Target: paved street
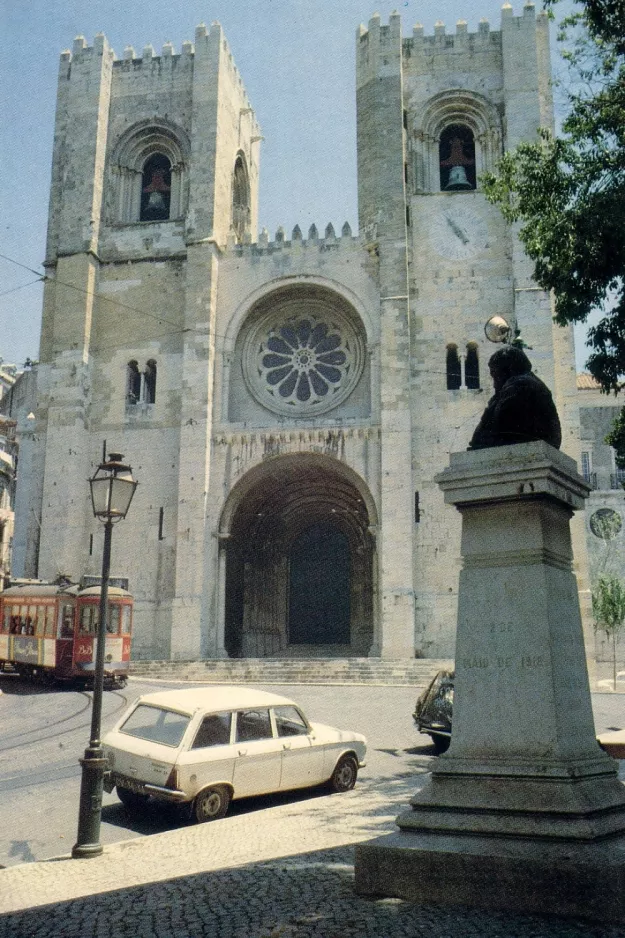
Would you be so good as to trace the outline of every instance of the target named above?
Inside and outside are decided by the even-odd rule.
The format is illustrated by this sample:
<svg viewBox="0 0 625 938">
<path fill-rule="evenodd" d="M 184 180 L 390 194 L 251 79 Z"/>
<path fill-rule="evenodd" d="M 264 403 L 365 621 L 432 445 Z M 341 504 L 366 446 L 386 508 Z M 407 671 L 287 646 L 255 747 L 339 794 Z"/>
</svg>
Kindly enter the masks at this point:
<svg viewBox="0 0 625 938">
<path fill-rule="evenodd" d="M 0 701 L 2 720 L 0 734 L 0 822 L 3 835 L 0 844 L 0 864 L 7 866 L 51 857 L 68 852 L 75 841 L 80 780 L 79 758 L 88 742 L 91 693 L 43 689 L 1 674 L 0 687 L 5 689 Z M 428 737 L 416 734 L 411 716 L 417 692 L 410 687 L 296 686 L 264 687 L 298 701 L 311 719 L 364 733 L 369 741 L 366 767 L 359 777 L 364 781 L 426 772 L 434 753 Z M 183 823 L 175 810 L 156 809 L 141 817 L 129 818 L 115 794 L 104 795 L 102 838 L 103 844 L 174 829 Z M 136 696 L 162 688 L 189 686 L 179 683 L 130 681 L 123 691 L 105 692 L 103 726 L 106 731 Z M 228 814 L 250 813 L 285 800 L 306 802 L 319 795 L 306 793 L 235 802 Z"/>
<path fill-rule="evenodd" d="M 368 763 L 355 790 L 343 795 L 298 794 L 235 804 L 225 820 L 197 826 L 151 813 L 132 822 L 112 795 L 106 801 L 103 826 L 104 856 L 90 860 L 61 859 L 47 863 L 22 862 L 67 853 L 75 837 L 79 778 L 71 763 L 82 753 L 88 734 L 87 696 L 74 692 L 33 693 L 3 680 L 0 780 L 0 819 L 7 844 L 7 868 L 0 876 L 0 938 L 127 938 L 336 938 L 345 936 L 471 938 L 623 938 L 620 928 L 480 911 L 415 905 L 401 901 L 356 897 L 353 891 L 353 844 L 394 828 L 394 818 L 423 779 L 434 756 L 428 738 L 415 735 L 410 714 L 416 692 L 406 687 L 271 687 L 299 701 L 312 718 L 365 732 L 369 739 Z M 593 696 L 597 729 L 623 725 L 624 697 L 604 694 Z M 110 725 L 125 702 L 116 694 L 105 695 L 106 725 Z M 130 699 L 148 686 L 132 681 L 122 695 Z"/>
</svg>

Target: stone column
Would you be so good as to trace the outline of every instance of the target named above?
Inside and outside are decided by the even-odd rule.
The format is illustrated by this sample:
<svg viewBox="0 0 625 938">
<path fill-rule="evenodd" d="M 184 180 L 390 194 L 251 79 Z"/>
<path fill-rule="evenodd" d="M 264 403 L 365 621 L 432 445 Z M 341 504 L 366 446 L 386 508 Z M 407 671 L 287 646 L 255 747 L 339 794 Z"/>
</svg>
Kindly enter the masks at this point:
<svg viewBox="0 0 625 938">
<path fill-rule="evenodd" d="M 229 658 L 225 645 L 225 622 L 226 600 L 227 555 L 231 534 L 221 532 L 217 536 L 218 544 L 217 581 L 216 596 L 214 606 L 217 618 L 216 646 L 213 651 L 216 658 Z"/>
<path fill-rule="evenodd" d="M 414 658 L 413 505 L 414 492 L 412 474 L 411 355 L 408 259 L 408 220 L 405 180 L 406 145 L 403 124 L 404 99 L 401 18 L 398 13 L 392 13 L 387 27 L 381 27 L 379 13 L 371 17 L 368 30 L 357 34 L 357 112 L 359 215 L 360 229 L 376 248 L 380 297 L 379 415 L 380 429 L 380 527 L 377 539 L 379 567 L 379 627 L 374 650 L 385 659 Z"/>
<path fill-rule="evenodd" d="M 464 567 L 460 576 L 453 733 L 450 750 L 438 759 L 426 785 L 412 798 L 411 809 L 397 818 L 400 832 L 357 848 L 356 877 L 358 891 L 409 898 L 616 920 L 625 913 L 625 789 L 617 778 L 616 763 L 599 748 L 595 737 L 576 582 L 573 574 L 569 522 L 574 510 L 581 509 L 588 490 L 572 458 L 540 442 L 451 455 L 451 466 L 436 478 L 448 504 L 454 504 L 462 515 L 462 552 Z"/>
</svg>

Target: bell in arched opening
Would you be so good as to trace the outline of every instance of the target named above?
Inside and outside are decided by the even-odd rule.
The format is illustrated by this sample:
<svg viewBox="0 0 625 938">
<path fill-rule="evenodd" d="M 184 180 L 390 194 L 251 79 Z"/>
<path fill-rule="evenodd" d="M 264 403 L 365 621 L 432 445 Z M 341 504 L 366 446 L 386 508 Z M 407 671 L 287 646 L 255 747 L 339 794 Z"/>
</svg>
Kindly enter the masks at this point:
<svg viewBox="0 0 625 938">
<path fill-rule="evenodd" d="M 476 188 L 475 144 L 472 131 L 467 126 L 457 125 L 450 125 L 442 132 L 440 140 L 440 168 L 441 190 L 446 191 L 472 190 Z"/>
<path fill-rule="evenodd" d="M 465 168 L 461 165 L 452 166 L 449 173 L 449 178 L 444 190 L 472 189 L 473 188 L 467 177 Z"/>
<path fill-rule="evenodd" d="M 165 202 L 160 190 L 158 189 L 152 189 L 149 195 L 147 206 L 147 212 L 163 212 L 165 208 Z M 154 177 L 152 183 L 154 186 Z"/>
<path fill-rule="evenodd" d="M 151 156 L 144 165 L 142 175 L 142 183 L 140 221 L 146 221 L 168 220 L 170 212 L 171 186 L 171 164 L 167 157 L 158 153 Z"/>
</svg>

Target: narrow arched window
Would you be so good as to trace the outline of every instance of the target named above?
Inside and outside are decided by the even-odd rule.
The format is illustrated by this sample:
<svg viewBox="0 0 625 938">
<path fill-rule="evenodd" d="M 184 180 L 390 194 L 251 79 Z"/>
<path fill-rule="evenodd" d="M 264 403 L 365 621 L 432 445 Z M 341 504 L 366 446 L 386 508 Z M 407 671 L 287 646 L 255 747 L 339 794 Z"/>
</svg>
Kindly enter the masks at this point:
<svg viewBox="0 0 625 938">
<path fill-rule="evenodd" d="M 480 387 L 478 350 L 477 343 L 468 343 L 466 348 L 465 369 L 465 385 L 467 389 L 479 389 Z"/>
<path fill-rule="evenodd" d="M 127 405 L 135 405 L 140 401 L 141 397 L 141 374 L 140 374 L 137 361 L 133 360 L 128 362 L 127 369 L 126 398 Z"/>
<path fill-rule="evenodd" d="M 456 390 L 460 389 L 462 381 L 461 364 L 457 346 L 453 344 L 448 344 L 446 352 L 446 368 L 447 390 Z"/>
<path fill-rule="evenodd" d="M 242 242 L 245 234 L 249 228 L 250 218 L 250 195 L 248 175 L 243 157 L 240 155 L 236 158 L 233 175 L 232 223 L 232 225 L 237 241 Z"/>
<path fill-rule="evenodd" d="M 144 384 L 145 388 L 144 395 L 144 403 L 152 404 L 155 402 L 157 369 L 155 360 L 149 360 L 146 365 L 146 369 L 144 373 Z"/>
<path fill-rule="evenodd" d="M 444 191 L 451 191 L 474 190 L 476 186 L 476 176 L 475 143 L 473 134 L 469 127 L 458 124 L 451 124 L 441 132 L 439 150 L 440 178 L 440 188 Z"/>
<path fill-rule="evenodd" d="M 142 176 L 140 221 L 156 221 L 169 219 L 170 215 L 171 189 L 171 164 L 168 158 L 162 154 L 156 153 L 149 157 L 143 167 Z"/>
<path fill-rule="evenodd" d="M 146 363 L 145 369 L 142 373 L 136 360 L 128 361 L 127 368 L 126 391 L 126 406 L 129 413 L 136 414 L 140 413 L 147 414 L 152 410 L 149 406 L 155 404 L 156 391 L 157 369 L 156 361 L 152 359 Z"/>
</svg>

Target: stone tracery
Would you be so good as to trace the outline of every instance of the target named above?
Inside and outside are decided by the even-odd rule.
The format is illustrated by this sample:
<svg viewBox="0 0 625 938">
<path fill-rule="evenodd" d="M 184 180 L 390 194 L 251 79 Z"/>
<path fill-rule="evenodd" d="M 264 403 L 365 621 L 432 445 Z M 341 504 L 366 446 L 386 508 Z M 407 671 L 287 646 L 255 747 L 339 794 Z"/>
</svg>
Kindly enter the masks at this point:
<svg viewBox="0 0 625 938">
<path fill-rule="evenodd" d="M 326 412 L 341 403 L 353 390 L 361 375 L 364 361 L 364 341 L 351 316 L 341 308 L 338 297 L 331 298 L 300 290 L 298 297 L 279 299 L 270 304 L 269 308 L 249 329 L 245 339 L 242 364 L 248 388 L 259 403 L 276 413 L 303 416 Z"/>
</svg>

